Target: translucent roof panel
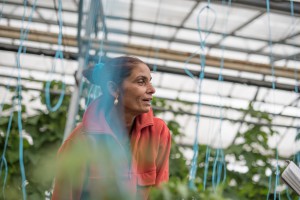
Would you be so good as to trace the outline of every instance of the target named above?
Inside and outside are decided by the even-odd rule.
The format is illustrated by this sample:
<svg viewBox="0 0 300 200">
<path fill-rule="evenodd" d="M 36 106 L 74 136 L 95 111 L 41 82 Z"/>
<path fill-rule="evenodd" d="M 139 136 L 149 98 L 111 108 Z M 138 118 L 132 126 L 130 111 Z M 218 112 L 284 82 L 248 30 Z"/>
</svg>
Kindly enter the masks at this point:
<svg viewBox="0 0 300 200">
<path fill-rule="evenodd" d="M 232 83 L 225 82 L 221 82 L 212 80 L 204 79 L 203 83 L 202 84 L 202 89 L 201 91 L 208 94 L 212 94 L 216 95 L 227 96 L 231 93 L 232 85 Z"/>
<path fill-rule="evenodd" d="M 226 49 L 226 46 L 233 47 L 242 48 L 240 49 L 245 49 L 253 51 L 258 50 L 268 44 L 265 42 L 255 40 L 251 40 L 247 39 L 239 38 L 232 36 L 228 36 L 230 37 L 226 37 L 221 43 L 221 45 L 225 46 Z"/>
<path fill-rule="evenodd" d="M 270 25 L 272 34 L 271 35 L 273 40 L 279 40 L 286 37 L 291 34 L 292 29 L 293 30 L 297 32 L 300 31 L 300 26 L 296 26 L 292 25 L 292 21 L 293 21 L 292 17 L 285 15 L 274 13 L 270 13 Z M 269 40 L 269 28 L 268 15 L 266 12 L 265 14 L 248 25 L 236 33 L 237 35 L 248 36 L 262 39 Z"/>
<path fill-rule="evenodd" d="M 103 3 L 103 9 L 106 15 L 112 15 L 118 17 L 122 17 L 129 18 L 130 14 L 130 0 L 105 0 L 107 1 L 102 1 Z"/>
<path fill-rule="evenodd" d="M 170 49 L 178 51 L 180 51 L 192 53 L 197 52 L 201 52 L 200 49 L 200 47 L 196 45 L 186 44 L 179 43 L 175 42 L 172 42 L 170 46 Z"/>
<path fill-rule="evenodd" d="M 145 45 L 157 48 L 167 48 L 169 45 L 169 43 L 163 40 L 158 40 L 149 38 L 145 38 L 136 36 L 131 36 L 129 42 L 130 43 L 137 45 Z M 157 49 L 157 54 L 159 54 L 159 49 Z"/>
<path fill-rule="evenodd" d="M 191 16 L 185 24 L 185 28 L 186 27 L 198 29 L 197 24 L 197 17 L 200 12 L 200 27 L 202 30 L 207 29 L 204 27 L 211 27 L 215 19 L 215 24 L 211 30 L 223 33 L 228 33 L 232 32 L 241 25 L 249 20 L 253 17 L 259 14 L 259 11 L 246 9 L 242 8 L 233 7 L 229 8 L 225 6 L 225 7 L 220 4 L 210 4 L 211 9 L 204 9 L 208 2 L 201 2 L 198 6 L 193 12 Z M 226 19 L 229 21 L 226 23 Z M 208 22 L 206 26 L 206 21 Z"/>
<path fill-rule="evenodd" d="M 228 50 L 226 50 L 226 47 L 224 50 L 215 48 L 212 48 L 211 50 L 210 48 L 209 55 L 219 57 L 230 58 L 234 59 L 238 57 L 240 61 L 241 60 L 247 60 L 248 56 L 248 54 L 243 52 Z"/>
<path fill-rule="evenodd" d="M 128 41 L 129 39 L 127 35 L 122 35 L 111 33 L 109 33 L 107 34 L 107 38 L 110 42 L 111 41 L 117 42 L 128 43 Z"/>
<path fill-rule="evenodd" d="M 174 34 L 176 29 L 174 28 L 162 26 L 155 26 L 154 24 L 150 24 L 138 22 L 132 22 L 132 31 L 139 33 L 141 33 L 150 34 L 153 38 L 161 36 L 169 36 L 173 34 Z"/>
<path fill-rule="evenodd" d="M 147 21 L 164 23 L 165 24 L 177 25 L 177 26 L 181 24 L 181 23 L 187 14 L 188 15 L 191 8 L 191 7 L 196 3 L 192 1 L 172 0 L 163 1 L 159 0 L 150 0 L 152 1 L 144 0 L 138 0 L 140 1 L 135 1 L 135 3 L 133 9 L 133 19 L 145 20 Z"/>
<path fill-rule="evenodd" d="M 270 62 L 269 56 L 267 56 L 256 54 L 252 54 L 248 56 L 248 61 L 256 63 L 267 64 L 271 63 Z M 276 66 L 278 65 L 276 64 L 275 64 Z"/>
<path fill-rule="evenodd" d="M 286 42 L 292 45 L 297 44 L 295 45 L 300 45 L 300 35 L 297 35 L 297 36 L 287 39 Z"/>
<path fill-rule="evenodd" d="M 41 8 L 37 8 L 37 12 L 42 13 L 42 17 L 46 20 L 57 20 L 57 12 L 54 11 L 56 10 L 45 9 Z M 67 20 L 71 20 L 67 18 L 69 17 L 68 16 L 66 16 L 65 19 Z M 63 15 L 64 16 L 68 13 L 64 12 Z M 52 6 L 54 7 L 53 4 Z M 20 14 L 22 14 L 21 12 Z"/>
<path fill-rule="evenodd" d="M 272 46 L 272 53 L 275 54 L 282 56 L 287 56 L 285 57 L 290 56 L 296 54 L 300 52 L 300 48 L 294 47 L 289 45 L 275 44 L 273 45 Z M 268 47 L 264 48 L 263 52 L 268 53 L 270 53 L 270 46 L 266 46 Z"/>
<path fill-rule="evenodd" d="M 177 32 L 176 37 L 176 39 L 186 40 L 195 42 L 200 45 L 200 39 L 199 32 L 194 30 L 182 29 L 181 29 Z M 209 44 L 216 44 L 222 37 L 221 35 L 217 34 L 215 34 L 211 33 L 207 38 L 206 43 Z"/>
<path fill-rule="evenodd" d="M 126 20 L 118 19 L 114 19 L 106 18 L 106 25 L 108 29 L 117 29 L 127 31 L 129 30 L 129 22 Z"/>
<path fill-rule="evenodd" d="M 234 84 L 234 86 L 231 91 L 230 96 L 234 98 L 239 98 L 251 100 L 253 99 L 256 93 L 257 89 L 257 87 L 244 85 L 238 84 Z"/>
</svg>

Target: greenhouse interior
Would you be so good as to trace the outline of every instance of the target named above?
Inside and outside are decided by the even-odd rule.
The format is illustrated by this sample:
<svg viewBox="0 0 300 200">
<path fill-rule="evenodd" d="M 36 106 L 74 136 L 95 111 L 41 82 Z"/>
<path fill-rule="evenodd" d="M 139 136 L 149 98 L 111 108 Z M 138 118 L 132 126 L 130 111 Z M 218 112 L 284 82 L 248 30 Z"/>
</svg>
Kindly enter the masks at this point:
<svg viewBox="0 0 300 200">
<path fill-rule="evenodd" d="M 136 199 L 238 199 L 300 199 L 300 98 L 299 94 L 300 62 L 300 1 L 290 0 L 105 0 L 0 0 L 0 13 L 0 142 L 1 151 L 0 178 L 0 199 L 67 199 L 53 194 L 57 169 L 57 152 L 72 131 L 84 119 L 84 114 L 91 104 L 101 97 L 102 89 L 85 78 L 82 72 L 99 64 L 104 65 L 114 58 L 122 56 L 130 56 L 141 60 L 150 68 L 152 85 L 155 89 L 151 105 L 154 115 L 163 120 L 169 129 L 171 140 L 170 155 L 164 158 L 168 164 L 168 179 L 156 188 L 159 176 L 154 177 L 154 182 L 138 181 L 135 188 L 149 188 L 147 195 Z M 282 175 L 291 163 L 296 164 L 291 173 L 292 186 Z M 102 199 L 90 197 L 74 196 L 69 199 Z M 107 199 L 134 199 L 125 195 L 118 198 L 102 198 Z M 99 184 L 98 193 L 106 192 Z"/>
</svg>

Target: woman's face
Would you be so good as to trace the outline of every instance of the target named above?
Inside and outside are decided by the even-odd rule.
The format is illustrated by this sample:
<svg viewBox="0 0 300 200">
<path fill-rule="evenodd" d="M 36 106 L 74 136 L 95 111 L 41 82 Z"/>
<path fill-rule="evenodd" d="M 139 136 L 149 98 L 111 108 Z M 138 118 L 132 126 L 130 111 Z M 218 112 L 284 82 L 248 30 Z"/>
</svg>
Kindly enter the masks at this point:
<svg viewBox="0 0 300 200">
<path fill-rule="evenodd" d="M 123 81 L 121 98 L 120 99 L 124 107 L 124 112 L 128 114 L 137 115 L 148 112 L 150 110 L 151 104 L 152 96 L 155 92 L 155 90 L 151 83 L 151 74 L 149 69 L 147 65 L 143 63 L 138 63 L 132 70 L 130 76 L 128 77 Z"/>
</svg>

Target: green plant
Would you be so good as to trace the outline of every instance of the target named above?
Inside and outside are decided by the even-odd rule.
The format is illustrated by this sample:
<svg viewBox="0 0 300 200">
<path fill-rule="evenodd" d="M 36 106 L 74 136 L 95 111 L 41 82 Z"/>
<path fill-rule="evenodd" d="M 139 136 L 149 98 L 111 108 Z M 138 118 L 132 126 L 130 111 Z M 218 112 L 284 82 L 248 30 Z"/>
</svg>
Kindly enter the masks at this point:
<svg viewBox="0 0 300 200">
<path fill-rule="evenodd" d="M 182 147 L 173 141 L 170 160 L 170 181 L 161 188 L 154 190 L 151 194 L 151 199 L 234 199 L 238 200 L 247 199 L 266 199 L 268 192 L 268 177 L 265 172 L 275 168 L 270 164 L 275 157 L 275 149 L 271 149 L 268 144 L 268 137 L 278 134 L 269 125 L 267 129 L 259 124 L 251 124 L 246 131 L 237 133 L 231 145 L 226 149 L 224 149 L 226 160 L 226 165 L 237 165 L 237 168 L 243 168 L 247 171 L 232 169 L 227 169 L 227 175 L 225 183 L 220 185 L 215 192 L 212 188 L 212 173 L 213 157 L 215 157 L 216 150 L 211 148 L 207 181 L 207 189 L 203 191 L 203 178 L 205 162 L 205 153 L 207 149 L 205 145 L 199 145 L 198 158 L 198 168 L 195 183 L 197 187 L 196 190 L 189 190 L 187 187 L 187 180 L 188 170 L 187 166 L 182 166 L 177 163 L 187 163 L 186 159 L 180 156 L 176 161 L 174 158 L 176 154 L 181 154 Z M 250 103 L 249 108 L 244 112 L 249 115 L 252 119 L 272 125 L 272 119 L 267 113 L 256 111 Z M 182 104 L 182 106 L 177 106 L 177 109 L 173 108 L 169 101 L 161 99 L 155 99 L 155 105 L 163 106 L 167 109 L 175 111 L 188 111 L 186 103 L 178 101 L 177 104 Z M 174 139 L 182 134 L 180 125 L 176 121 L 176 116 L 181 112 L 177 112 L 172 120 L 167 123 Z M 281 199 L 287 199 L 284 191 L 282 190 Z M 290 198 L 294 199 L 297 197 L 293 193 Z M 184 148 L 192 149 L 192 147 L 185 146 Z"/>
<path fill-rule="evenodd" d="M 24 139 L 24 147 L 23 151 L 24 163 L 26 171 L 26 177 L 27 183 L 26 187 L 28 199 L 32 200 L 45 198 L 45 192 L 51 190 L 55 169 L 54 160 L 58 149 L 61 144 L 63 136 L 66 119 L 65 117 L 67 112 L 70 98 L 69 96 L 65 96 L 63 103 L 58 111 L 54 112 L 48 112 L 47 110 L 39 108 L 34 110 L 34 114 L 28 117 L 27 110 L 25 105 L 22 106 L 22 113 L 23 132 L 27 134 L 33 143 L 31 145 L 28 139 Z M 17 113 L 14 112 L 12 125 L 6 153 L 8 168 L 7 182 L 5 186 L 4 194 L 0 193 L 2 198 L 9 199 L 22 199 L 21 184 L 21 178 L 19 163 L 19 136 L 17 122 Z M 3 134 L 1 134 L 0 146 L 4 147 L 5 138 L 9 119 L 9 115 L 0 117 L 0 129 Z M 44 94 L 42 92 L 41 96 L 33 97 L 30 101 L 37 103 L 37 101 L 43 101 L 39 103 L 45 104 Z M 52 103 L 55 104 L 59 97 L 59 95 L 52 95 Z M 10 110 L 12 105 L 4 105 L 4 112 Z M 4 172 L 2 171 L 0 187 L 3 187 L 3 182 Z M 57 82 L 52 85 L 52 89 L 61 85 Z"/>
</svg>

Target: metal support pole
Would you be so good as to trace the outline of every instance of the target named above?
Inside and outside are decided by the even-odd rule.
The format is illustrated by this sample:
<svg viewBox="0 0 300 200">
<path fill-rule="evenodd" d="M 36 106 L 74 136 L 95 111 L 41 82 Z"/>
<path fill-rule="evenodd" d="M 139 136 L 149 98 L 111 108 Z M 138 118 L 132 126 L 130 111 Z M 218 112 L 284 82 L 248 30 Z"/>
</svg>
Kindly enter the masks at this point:
<svg viewBox="0 0 300 200">
<path fill-rule="evenodd" d="M 84 68 L 85 68 L 87 64 L 87 60 L 89 56 L 89 52 L 90 42 L 92 41 L 81 41 L 80 39 L 81 35 L 80 34 L 82 25 L 81 24 L 81 20 L 79 21 L 78 22 L 78 34 L 77 38 L 79 43 L 78 43 L 80 51 L 78 60 L 79 64 L 78 69 L 76 75 L 77 85 L 75 85 L 72 95 L 68 111 L 68 113 L 64 134 L 64 140 L 68 137 L 72 130 L 75 126 L 75 122 L 79 107 L 80 96 L 82 89 L 83 84 L 82 77 L 82 72 Z M 94 30 L 93 25 L 95 14 L 99 9 L 99 5 L 98 0 L 91 0 L 88 14 L 87 18 L 85 22 L 85 33 L 84 37 L 89 39 L 91 34 Z M 79 6 L 79 15 L 82 20 L 83 13 L 84 11 L 83 7 L 83 1 L 81 0 Z"/>
</svg>

